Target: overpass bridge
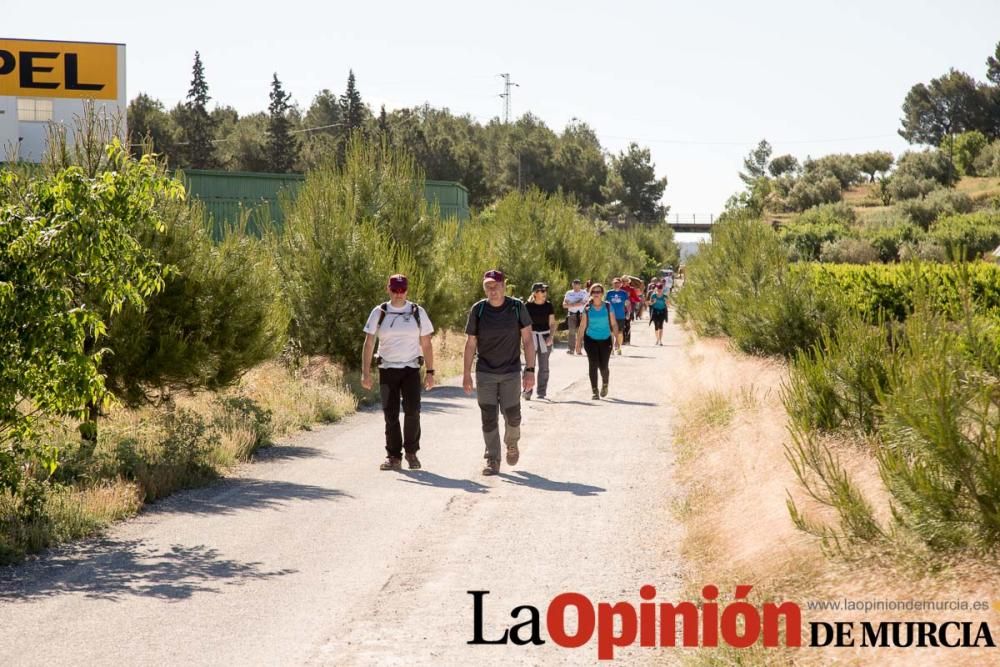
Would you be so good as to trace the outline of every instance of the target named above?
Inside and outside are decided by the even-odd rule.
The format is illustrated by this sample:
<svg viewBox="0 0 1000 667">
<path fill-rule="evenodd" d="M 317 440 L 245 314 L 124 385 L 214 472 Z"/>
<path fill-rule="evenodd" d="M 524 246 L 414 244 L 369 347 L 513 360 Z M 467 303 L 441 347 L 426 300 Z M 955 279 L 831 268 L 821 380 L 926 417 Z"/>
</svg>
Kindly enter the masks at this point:
<svg viewBox="0 0 1000 667">
<path fill-rule="evenodd" d="M 711 233 L 713 225 L 717 216 L 714 214 L 670 214 L 667 217 L 666 223 L 676 232 L 689 233 Z"/>
</svg>

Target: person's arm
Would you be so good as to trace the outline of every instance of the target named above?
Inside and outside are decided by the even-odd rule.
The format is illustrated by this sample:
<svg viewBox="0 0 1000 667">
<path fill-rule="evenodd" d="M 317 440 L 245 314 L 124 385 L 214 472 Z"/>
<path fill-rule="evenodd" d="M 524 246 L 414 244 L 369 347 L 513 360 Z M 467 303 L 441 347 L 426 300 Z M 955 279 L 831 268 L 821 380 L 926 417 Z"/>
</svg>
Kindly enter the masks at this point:
<svg viewBox="0 0 1000 667">
<path fill-rule="evenodd" d="M 550 313 L 549 318 L 549 333 L 547 337 L 546 344 L 550 347 L 553 345 L 554 337 L 557 327 L 554 313 Z"/>
<path fill-rule="evenodd" d="M 588 316 L 586 310 L 581 313 L 576 341 L 575 350 L 578 355 L 580 353 L 584 336 L 586 331 Z"/>
<path fill-rule="evenodd" d="M 477 337 L 472 335 L 468 335 L 464 351 L 463 366 L 463 388 L 467 394 L 471 394 L 474 388 L 472 376 L 472 365 L 477 346 Z"/>
<path fill-rule="evenodd" d="M 568 311 L 570 304 L 568 298 L 568 294 L 564 296 L 563 307 L 564 309 Z"/>
<path fill-rule="evenodd" d="M 533 366 L 535 358 L 535 353 L 534 338 L 531 325 L 520 328 L 521 338 L 525 353 L 525 358 L 529 365 Z M 522 386 L 524 391 L 529 391 L 533 389 L 535 382 L 535 375 L 534 371 L 529 372 L 525 371 L 522 376 Z"/>
<path fill-rule="evenodd" d="M 617 337 L 618 333 L 618 329 L 617 318 L 613 310 L 609 307 L 610 323 L 612 331 L 614 337 Z"/>
<path fill-rule="evenodd" d="M 433 347 L 431 340 L 431 335 L 420 336 L 420 342 L 427 370 L 425 374 L 425 389 L 429 390 L 433 388 L 435 383 L 435 378 L 434 367 Z"/>
<path fill-rule="evenodd" d="M 370 373 L 371 362 L 373 355 L 375 340 L 375 334 L 366 334 L 365 342 L 363 347 L 362 372 L 361 384 L 364 389 L 369 390 L 372 388 L 372 381 Z"/>
</svg>

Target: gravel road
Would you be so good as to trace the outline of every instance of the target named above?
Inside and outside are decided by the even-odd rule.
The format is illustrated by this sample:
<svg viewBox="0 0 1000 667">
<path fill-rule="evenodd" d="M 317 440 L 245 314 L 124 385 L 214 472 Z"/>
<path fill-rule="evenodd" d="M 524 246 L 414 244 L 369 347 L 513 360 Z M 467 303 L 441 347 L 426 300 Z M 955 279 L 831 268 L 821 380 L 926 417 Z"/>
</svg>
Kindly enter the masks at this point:
<svg viewBox="0 0 1000 667">
<path fill-rule="evenodd" d="M 158 503 L 99 538 L 52 551 L 24 565 L 0 570 L 0 665 L 177 664 L 266 665 L 475 664 L 595 664 L 596 639 L 575 650 L 554 645 L 545 628 L 545 611 L 554 596 L 573 590 L 593 600 L 639 604 L 642 584 L 655 585 L 660 601 L 680 600 L 679 528 L 670 512 L 675 495 L 671 441 L 671 363 L 682 355 L 682 333 L 668 324 L 664 347 L 653 347 L 652 329 L 641 323 L 624 355 L 612 357 L 609 399 L 591 401 L 585 357 L 569 356 L 561 346 L 553 354 L 549 400 L 524 402 L 520 463 L 491 478 L 481 476 L 483 446 L 477 404 L 454 382 L 423 394 L 421 471 L 381 472 L 377 468 L 384 456 L 382 413 L 369 410 L 261 452 L 259 460 L 213 486 L 178 494 Z M 541 611 L 543 645 L 467 645 L 473 637 L 473 597 L 469 590 L 490 590 L 484 601 L 484 636 L 492 640 L 529 615 L 510 618 L 515 606 L 532 605 Z M 673 662 L 672 650 L 635 647 L 615 652 L 622 664 Z"/>
</svg>

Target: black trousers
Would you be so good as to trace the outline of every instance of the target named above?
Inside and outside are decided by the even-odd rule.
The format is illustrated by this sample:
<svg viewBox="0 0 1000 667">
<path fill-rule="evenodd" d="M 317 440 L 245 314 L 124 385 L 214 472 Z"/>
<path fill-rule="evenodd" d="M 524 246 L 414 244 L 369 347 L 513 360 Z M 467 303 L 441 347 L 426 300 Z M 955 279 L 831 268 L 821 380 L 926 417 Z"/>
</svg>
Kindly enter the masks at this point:
<svg viewBox="0 0 1000 667">
<path fill-rule="evenodd" d="M 631 321 L 629 316 L 627 316 L 623 319 L 618 321 L 621 331 L 623 335 L 623 344 L 630 343 L 631 339 Z"/>
<path fill-rule="evenodd" d="M 589 366 L 589 375 L 592 388 L 596 393 L 598 385 L 597 381 L 599 369 L 603 383 L 607 385 L 609 378 L 609 362 L 612 350 L 612 338 L 601 340 L 596 340 L 585 335 L 583 346 L 587 354 Z"/>
<path fill-rule="evenodd" d="M 385 428 L 386 450 L 389 457 L 402 458 L 402 450 L 411 453 L 419 451 L 420 425 L 421 380 L 419 368 L 379 368 L 381 404 L 385 420 Z M 404 422 L 401 430 L 399 414 L 401 401 L 404 414 Z"/>
</svg>

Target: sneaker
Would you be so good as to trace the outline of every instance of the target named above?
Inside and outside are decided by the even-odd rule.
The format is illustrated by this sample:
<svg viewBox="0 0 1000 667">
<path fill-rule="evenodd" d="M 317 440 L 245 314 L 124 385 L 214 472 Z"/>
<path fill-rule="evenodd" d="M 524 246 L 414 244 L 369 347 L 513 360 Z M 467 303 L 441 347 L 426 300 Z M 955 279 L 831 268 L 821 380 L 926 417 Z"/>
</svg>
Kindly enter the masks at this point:
<svg viewBox="0 0 1000 667">
<path fill-rule="evenodd" d="M 406 453 L 405 456 L 409 469 L 414 470 L 421 469 L 421 463 L 415 452 L 411 453 Z"/>
<path fill-rule="evenodd" d="M 522 394 L 523 399 L 527 401 L 530 401 L 532 396 L 532 392 L 530 391 L 523 391 Z"/>
<path fill-rule="evenodd" d="M 622 355 L 622 349 L 620 347 L 617 349 L 617 353 L 619 356 Z"/>
<path fill-rule="evenodd" d="M 380 465 L 379 469 L 383 471 L 401 470 L 401 459 L 396 457 L 387 457 L 385 461 Z"/>
<path fill-rule="evenodd" d="M 509 466 L 512 466 L 516 465 L 519 459 L 519 449 L 517 444 L 507 445 L 506 461 Z"/>
<path fill-rule="evenodd" d="M 601 388 L 600 395 L 602 398 L 607 396 L 609 387 L 608 383 L 603 383 Z"/>
<path fill-rule="evenodd" d="M 497 459 L 489 459 L 487 463 L 482 472 L 483 476 L 490 476 L 499 474 L 500 468 L 500 461 Z"/>
<path fill-rule="evenodd" d="M 600 396 L 597 390 L 596 389 L 593 391 L 592 400 L 599 400 L 600 398 Z"/>
<path fill-rule="evenodd" d="M 567 352 L 568 354 L 572 355 L 574 354 L 574 350 L 571 348 L 572 349 L 568 349 Z"/>
</svg>

